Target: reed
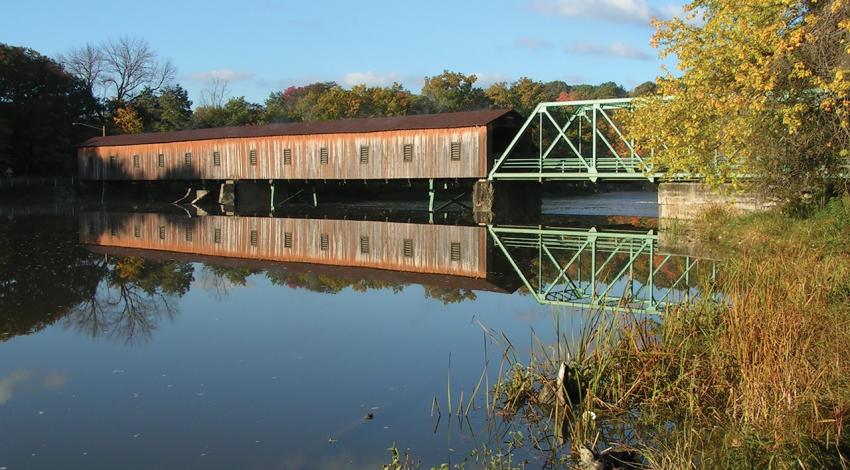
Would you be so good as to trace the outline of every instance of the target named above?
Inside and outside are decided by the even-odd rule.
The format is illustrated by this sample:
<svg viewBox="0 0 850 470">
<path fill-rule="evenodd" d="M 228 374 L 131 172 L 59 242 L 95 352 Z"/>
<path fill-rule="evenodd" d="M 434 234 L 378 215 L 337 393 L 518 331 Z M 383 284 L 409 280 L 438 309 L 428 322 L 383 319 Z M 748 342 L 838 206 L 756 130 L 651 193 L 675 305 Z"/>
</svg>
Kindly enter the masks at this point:
<svg viewBox="0 0 850 470">
<path fill-rule="evenodd" d="M 726 259 L 715 284 L 701 286 L 704 300 L 670 309 L 658 317 L 642 317 L 628 313 L 585 312 L 584 326 L 575 334 L 562 333 L 559 319 L 567 313 L 555 312 L 555 341 L 537 340 L 533 353 L 523 359 L 504 334 L 501 339 L 504 351 L 487 409 L 488 415 L 525 426 L 525 447 L 543 453 L 543 463 L 553 469 L 569 463 L 627 468 L 850 468 L 850 438 L 844 427 L 850 422 L 850 197 L 845 196 L 802 215 L 777 211 L 741 217 L 717 210 L 697 223 L 701 239 Z M 496 455 L 510 456 L 515 446 Z"/>
</svg>

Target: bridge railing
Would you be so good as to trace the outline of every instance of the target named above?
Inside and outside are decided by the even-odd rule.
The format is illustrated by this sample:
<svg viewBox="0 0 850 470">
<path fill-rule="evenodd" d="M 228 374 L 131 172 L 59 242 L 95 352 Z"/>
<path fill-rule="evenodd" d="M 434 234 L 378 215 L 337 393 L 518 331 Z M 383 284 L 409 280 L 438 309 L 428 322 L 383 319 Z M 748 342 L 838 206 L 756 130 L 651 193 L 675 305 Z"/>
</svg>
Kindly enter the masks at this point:
<svg viewBox="0 0 850 470">
<path fill-rule="evenodd" d="M 614 113 L 632 108 L 632 98 L 607 99 L 553 102 L 545 102 L 538 104 L 505 150 L 495 162 L 488 176 L 490 180 L 575 180 L 596 181 L 600 179 L 637 180 L 654 180 L 658 175 L 654 170 L 650 161 L 638 153 L 635 144 L 627 138 L 626 134 L 615 118 Z"/>
</svg>

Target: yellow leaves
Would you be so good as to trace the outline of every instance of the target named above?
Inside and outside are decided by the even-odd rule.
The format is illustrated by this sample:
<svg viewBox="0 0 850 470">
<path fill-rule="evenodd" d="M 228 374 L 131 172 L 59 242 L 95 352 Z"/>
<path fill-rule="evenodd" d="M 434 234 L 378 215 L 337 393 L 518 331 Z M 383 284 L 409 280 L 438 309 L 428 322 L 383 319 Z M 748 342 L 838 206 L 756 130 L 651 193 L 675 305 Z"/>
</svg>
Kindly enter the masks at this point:
<svg viewBox="0 0 850 470">
<path fill-rule="evenodd" d="M 143 132 L 143 123 L 137 112 L 131 108 L 120 108 L 114 113 L 113 122 L 120 132 L 126 134 L 140 133 Z"/>
</svg>

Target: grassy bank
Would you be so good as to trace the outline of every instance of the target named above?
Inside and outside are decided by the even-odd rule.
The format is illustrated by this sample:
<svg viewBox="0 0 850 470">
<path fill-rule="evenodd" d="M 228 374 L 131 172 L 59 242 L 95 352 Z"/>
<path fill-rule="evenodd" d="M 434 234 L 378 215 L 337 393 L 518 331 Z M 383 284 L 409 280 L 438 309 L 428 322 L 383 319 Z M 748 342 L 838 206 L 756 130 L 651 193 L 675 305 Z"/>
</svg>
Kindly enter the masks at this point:
<svg viewBox="0 0 850 470">
<path fill-rule="evenodd" d="M 529 359 L 519 362 L 515 351 L 508 346 L 506 371 L 494 389 L 490 414 L 524 427 L 529 447 L 521 452 L 540 452 L 549 466 L 610 464 L 623 466 L 626 461 L 638 468 L 850 468 L 850 441 L 844 428 L 850 420 L 850 198 L 843 197 L 803 216 L 774 212 L 736 217 L 715 210 L 696 225 L 698 237 L 724 255 L 725 262 L 715 285 L 702 287 L 721 294 L 724 301 L 703 301 L 668 311 L 663 317 L 643 318 L 626 314 L 590 313 L 586 328 L 579 334 L 560 334 L 556 342 L 542 342 Z M 473 468 L 509 468 L 473 464 Z"/>
</svg>

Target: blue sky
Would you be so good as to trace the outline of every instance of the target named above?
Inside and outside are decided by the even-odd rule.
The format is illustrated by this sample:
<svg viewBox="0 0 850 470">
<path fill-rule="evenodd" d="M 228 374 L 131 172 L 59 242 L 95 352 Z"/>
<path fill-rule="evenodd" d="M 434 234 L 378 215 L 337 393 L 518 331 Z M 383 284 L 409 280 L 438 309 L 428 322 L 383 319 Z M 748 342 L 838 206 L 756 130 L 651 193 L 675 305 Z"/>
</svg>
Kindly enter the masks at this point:
<svg viewBox="0 0 850 470">
<path fill-rule="evenodd" d="M 162 57 L 172 60 L 178 70 L 177 79 L 196 101 L 210 76 L 230 80 L 230 94 L 262 103 L 270 92 L 315 81 L 336 81 L 345 87 L 355 84 L 383 85 L 397 81 L 418 93 L 424 76 L 438 74 L 444 69 L 477 74 L 481 85 L 527 76 L 539 80 L 564 80 L 570 83 L 596 83 L 612 80 L 630 88 L 659 74 L 662 63 L 649 43 L 652 32 L 650 17 L 668 18 L 681 10 L 682 0 L 513 0 L 345 1 L 233 0 L 127 2 L 94 0 L 76 1 L 8 1 L 0 18 L 0 42 L 30 47 L 52 57 L 75 47 L 125 35 L 145 38 Z"/>
</svg>

